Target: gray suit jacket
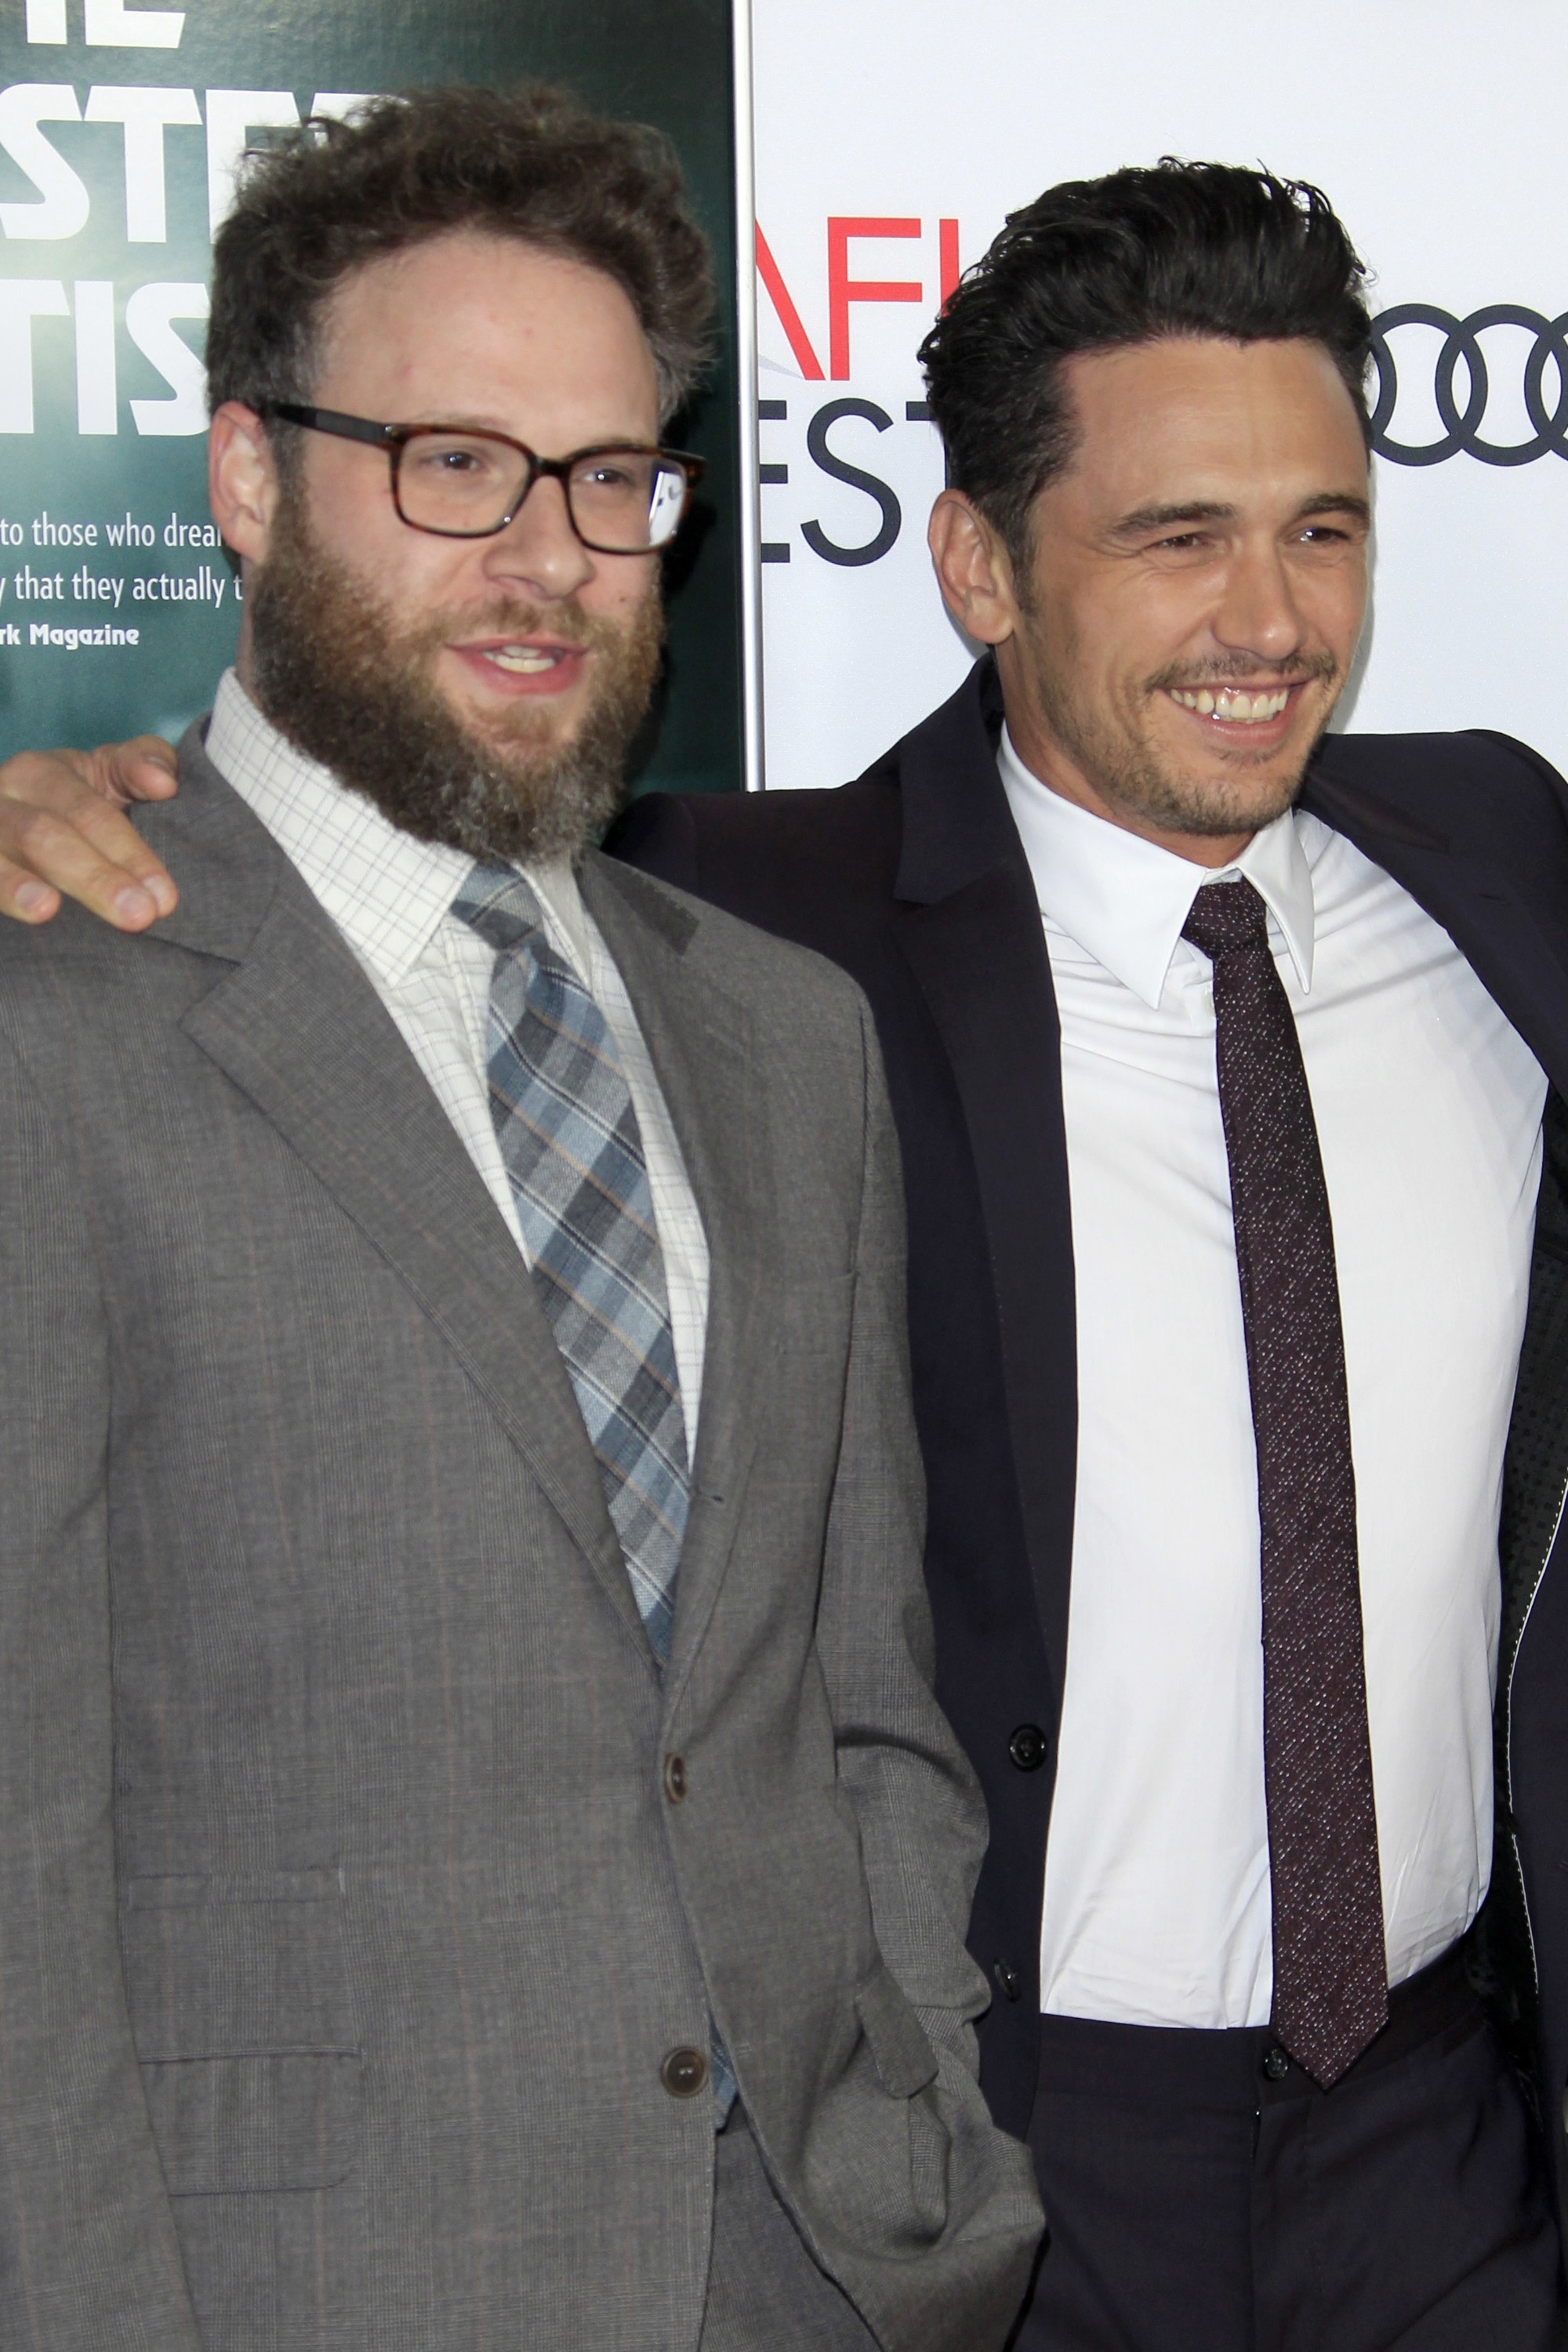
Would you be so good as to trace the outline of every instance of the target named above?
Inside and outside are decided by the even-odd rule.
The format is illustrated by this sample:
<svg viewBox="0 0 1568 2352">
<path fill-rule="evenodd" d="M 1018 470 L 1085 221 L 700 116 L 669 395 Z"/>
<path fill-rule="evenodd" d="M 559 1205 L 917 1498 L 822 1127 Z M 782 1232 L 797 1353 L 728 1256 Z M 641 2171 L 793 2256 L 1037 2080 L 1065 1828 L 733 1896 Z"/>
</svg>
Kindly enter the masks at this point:
<svg viewBox="0 0 1568 2352">
<path fill-rule="evenodd" d="M 903 1243 L 894 1139 L 866 1006 L 829 965 L 596 856 L 583 883 L 646 1030 L 713 1254 L 707 1372 L 670 1664 L 661 1680 L 642 1630 L 569 1382 L 507 1227 L 371 987 L 299 875 L 206 761 L 192 730 L 179 801 L 142 820 L 183 892 L 175 918 L 132 940 L 68 910 L 44 935 L 0 935 L 0 2324 L 11 2349 L 681 2352 L 699 2336 L 711 2211 L 712 2105 L 664 2089 L 665 2054 L 721 2029 L 771 2176 L 811 2248 L 889 2347 L 972 2352 L 999 2340 L 1024 2284 L 1039 2220 L 1026 2152 L 992 2128 L 974 2082 L 972 2023 L 986 1994 L 962 1941 L 984 1831 L 974 1782 L 934 1702 L 902 1320 Z M 686 1795 L 672 1801 L 662 1766 L 684 1758 Z"/>
</svg>

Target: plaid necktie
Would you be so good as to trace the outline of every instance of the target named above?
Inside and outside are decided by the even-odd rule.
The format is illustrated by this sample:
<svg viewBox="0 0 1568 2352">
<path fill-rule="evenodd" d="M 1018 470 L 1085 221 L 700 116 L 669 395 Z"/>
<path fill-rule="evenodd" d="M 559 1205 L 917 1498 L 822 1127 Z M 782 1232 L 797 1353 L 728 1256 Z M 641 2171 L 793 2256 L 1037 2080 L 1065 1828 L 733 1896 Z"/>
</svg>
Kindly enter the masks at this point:
<svg viewBox="0 0 1568 2352">
<path fill-rule="evenodd" d="M 1384 1928 L 1365 1687 L 1354 1485 L 1344 1354 L 1331 1213 L 1296 1022 L 1268 946 L 1265 901 L 1244 878 L 1200 887 L 1183 933 L 1212 962 L 1219 1097 L 1227 1152 L 1256 1445 L 1261 1542 L 1265 1776 L 1273 1913 L 1273 2028 L 1284 2047 L 1321 2086 L 1331 2086 L 1379 2032 L 1388 2017 Z"/>
<path fill-rule="evenodd" d="M 643 1622 L 661 1665 L 668 1657 L 679 1554 L 689 1507 L 687 1444 L 663 1264 L 637 1116 L 613 1040 L 594 997 L 549 943 L 534 892 L 510 867 L 476 866 L 454 902 L 454 910 L 496 950 L 489 1005 L 489 1076 L 491 1110 L 533 1276 L 582 1411 Z"/>
<path fill-rule="evenodd" d="M 679 1564 L 689 1501 L 688 1453 L 666 1280 L 641 1139 L 630 1091 L 602 1013 L 588 990 L 550 944 L 534 892 L 510 866 L 474 866 L 452 909 L 495 950 L 489 1007 L 488 1063 L 491 1112 L 536 1286 L 577 1398 L 643 1622 L 661 1666 L 668 1658 Z M 710 2060 L 717 2126 L 727 2118 L 738 2093 L 732 2068 L 716 2029 L 710 2031 Z"/>
</svg>

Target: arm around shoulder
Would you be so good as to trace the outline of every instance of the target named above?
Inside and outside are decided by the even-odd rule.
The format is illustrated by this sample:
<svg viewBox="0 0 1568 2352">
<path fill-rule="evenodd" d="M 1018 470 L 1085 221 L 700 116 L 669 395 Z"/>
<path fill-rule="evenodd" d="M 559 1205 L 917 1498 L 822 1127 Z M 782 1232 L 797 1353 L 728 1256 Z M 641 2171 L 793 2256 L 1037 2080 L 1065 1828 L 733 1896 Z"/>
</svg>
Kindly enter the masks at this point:
<svg viewBox="0 0 1568 2352">
<path fill-rule="evenodd" d="M 633 800 L 616 821 L 603 844 L 605 853 L 643 872 L 693 895 L 700 895 L 697 830 L 685 796 L 654 792 Z"/>
<path fill-rule="evenodd" d="M 169 798 L 177 789 L 174 752 L 161 738 L 143 737 L 93 751 L 19 752 L 0 764 L 0 914 L 28 924 L 46 922 L 58 913 L 64 898 L 73 898 L 117 929 L 136 932 L 174 909 L 178 896 L 166 871 L 123 813 L 128 803 Z"/>
</svg>

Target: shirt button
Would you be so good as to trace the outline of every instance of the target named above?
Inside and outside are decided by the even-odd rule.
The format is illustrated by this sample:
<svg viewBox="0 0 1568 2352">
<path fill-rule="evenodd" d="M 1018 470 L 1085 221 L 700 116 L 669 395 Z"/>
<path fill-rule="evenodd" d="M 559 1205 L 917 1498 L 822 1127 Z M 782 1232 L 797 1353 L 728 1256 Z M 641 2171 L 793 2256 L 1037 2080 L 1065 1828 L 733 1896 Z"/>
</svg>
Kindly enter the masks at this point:
<svg viewBox="0 0 1568 2352">
<path fill-rule="evenodd" d="M 1002 1958 L 998 1958 L 994 1964 L 993 1973 L 997 1983 L 1008 2001 L 1016 2002 L 1021 1996 L 1022 1980 L 1018 1970 Z"/>
<path fill-rule="evenodd" d="M 709 2072 L 708 2062 L 703 2053 L 695 2048 L 683 2046 L 672 2050 L 664 2060 L 660 2072 L 661 2082 L 668 2095 L 679 2099 L 689 2099 L 699 2095 L 707 2084 Z"/>
<path fill-rule="evenodd" d="M 1021 1771 L 1031 1772 L 1037 1769 L 1044 1762 L 1047 1750 L 1046 1736 L 1039 1726 L 1025 1723 L 1015 1729 L 1009 1740 L 1009 1753 L 1016 1767 Z"/>
<path fill-rule="evenodd" d="M 666 1796 L 670 1803 L 679 1803 L 684 1801 L 688 1791 L 687 1775 L 683 1758 L 676 1753 L 665 1757 L 663 1771 L 663 1783 Z"/>
<path fill-rule="evenodd" d="M 1263 2058 L 1263 2072 L 1269 2080 L 1276 2082 L 1283 2081 L 1290 2074 L 1292 2063 L 1287 2052 L 1278 2044 L 1268 2048 Z"/>
</svg>

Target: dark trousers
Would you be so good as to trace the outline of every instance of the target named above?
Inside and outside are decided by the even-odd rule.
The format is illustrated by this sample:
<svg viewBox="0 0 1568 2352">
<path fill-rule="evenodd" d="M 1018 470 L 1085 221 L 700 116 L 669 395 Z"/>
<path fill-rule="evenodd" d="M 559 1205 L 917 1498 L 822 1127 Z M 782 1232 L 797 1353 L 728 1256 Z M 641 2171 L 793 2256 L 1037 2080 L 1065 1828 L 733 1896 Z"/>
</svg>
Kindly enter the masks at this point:
<svg viewBox="0 0 1568 2352">
<path fill-rule="evenodd" d="M 1030 2135 L 1051 2234 L 1013 2344 L 1016 2352 L 1542 2352 L 1568 2344 L 1560 2243 L 1537 2137 L 1517 2081 L 1454 1953 L 1394 1992 L 1388 2028 L 1331 2091 L 1322 2092 L 1280 2052 L 1268 2029 L 1202 2032 L 1044 2017 L 1038 2094 Z"/>
</svg>

